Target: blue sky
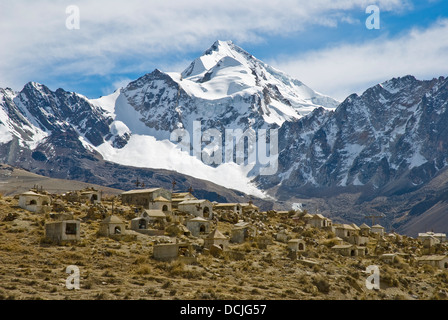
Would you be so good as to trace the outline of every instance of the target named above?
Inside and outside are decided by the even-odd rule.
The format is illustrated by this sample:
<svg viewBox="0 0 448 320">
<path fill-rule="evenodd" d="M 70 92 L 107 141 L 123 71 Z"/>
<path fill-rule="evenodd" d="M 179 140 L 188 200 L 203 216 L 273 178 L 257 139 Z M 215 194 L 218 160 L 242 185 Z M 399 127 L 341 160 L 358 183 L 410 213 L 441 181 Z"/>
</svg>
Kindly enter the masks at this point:
<svg viewBox="0 0 448 320">
<path fill-rule="evenodd" d="M 2 37 L 2 48 L 0 52 L 0 87 L 9 87 L 19 91 L 27 81 L 41 82 L 54 90 L 60 87 L 94 98 L 111 93 L 117 88 L 157 68 L 163 71 L 182 71 L 195 58 L 212 45 L 215 40 L 230 40 L 258 58 L 291 75 L 318 91 L 341 100 L 353 92 L 361 93 L 370 86 L 391 78 L 412 74 L 421 79 L 448 75 L 448 3 L 442 0 L 424 1 L 397 0 L 367 1 L 333 0 L 300 1 L 284 0 L 279 1 L 231 0 L 220 3 L 200 0 L 178 1 L 108 0 L 82 1 L 21 0 L 0 3 L 0 33 Z M 366 6 L 376 4 L 380 10 L 380 30 L 370 30 L 365 27 Z M 79 9 L 80 30 L 69 30 L 64 26 L 69 15 L 65 11 L 68 5 L 76 5 Z"/>
</svg>

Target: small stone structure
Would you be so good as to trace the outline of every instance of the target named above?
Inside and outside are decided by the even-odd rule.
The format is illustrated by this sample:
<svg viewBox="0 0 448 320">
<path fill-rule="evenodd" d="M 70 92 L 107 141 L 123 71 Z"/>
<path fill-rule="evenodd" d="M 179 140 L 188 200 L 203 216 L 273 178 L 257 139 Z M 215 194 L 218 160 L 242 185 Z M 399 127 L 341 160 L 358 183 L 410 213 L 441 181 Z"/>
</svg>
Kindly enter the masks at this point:
<svg viewBox="0 0 448 320">
<path fill-rule="evenodd" d="M 19 206 L 24 209 L 32 212 L 39 213 L 47 213 L 51 211 L 51 198 L 46 195 L 36 193 L 32 191 L 28 191 L 19 195 Z"/>
<path fill-rule="evenodd" d="M 241 221 L 234 225 L 234 226 L 232 230 L 231 231 L 231 237 L 230 242 L 235 243 L 242 243 L 251 238 L 255 238 L 257 232 L 256 227 L 246 222 Z"/>
<path fill-rule="evenodd" d="M 97 190 L 93 188 L 89 188 L 80 191 L 80 201 L 83 202 L 87 202 L 93 204 L 97 204 L 101 203 L 102 199 L 102 192 Z"/>
<path fill-rule="evenodd" d="M 363 256 L 367 255 L 368 251 L 366 247 L 349 244 L 344 244 L 340 245 L 336 245 L 332 247 L 333 250 L 339 253 L 344 256 L 353 256 L 351 257 L 359 256 Z"/>
<path fill-rule="evenodd" d="M 368 238 L 371 229 L 367 224 L 363 223 L 359 228 L 360 228 L 360 235 L 363 236 L 367 236 Z"/>
<path fill-rule="evenodd" d="M 154 259 L 162 261 L 170 261 L 174 260 L 179 259 L 187 263 L 191 262 L 195 260 L 194 256 L 193 251 L 192 245 L 187 243 L 177 243 L 175 244 L 158 244 L 154 245 L 153 250 L 153 255 Z"/>
<path fill-rule="evenodd" d="M 165 228 L 167 221 L 167 216 L 165 212 L 166 211 L 158 210 L 145 210 L 142 214 L 143 218 L 147 219 L 149 225 L 153 228 L 158 229 L 160 230 Z"/>
<path fill-rule="evenodd" d="M 163 211 L 159 210 L 145 210 L 140 217 L 135 218 L 131 220 L 131 230 L 141 233 L 149 235 L 159 236 L 160 235 L 164 235 L 165 229 L 167 223 L 166 219 L 166 215 Z"/>
<path fill-rule="evenodd" d="M 97 190 L 96 189 L 92 187 L 93 188 L 86 188 L 81 190 L 73 191 L 68 192 L 62 195 L 63 199 L 64 199 L 69 202 L 77 202 L 95 204 L 100 204 L 102 200 L 102 192 Z"/>
<path fill-rule="evenodd" d="M 310 213 L 305 213 L 302 217 L 302 219 L 306 222 L 307 222 L 314 217 L 312 216 L 314 215 L 308 214 Z"/>
<path fill-rule="evenodd" d="M 125 205 L 131 205 L 138 206 L 142 207 L 146 209 L 150 209 L 150 205 L 156 198 L 161 197 L 171 201 L 171 192 L 165 189 L 161 188 L 153 188 L 149 189 L 140 189 L 127 191 L 121 194 L 122 202 Z"/>
<path fill-rule="evenodd" d="M 210 249 L 213 245 L 215 245 L 219 247 L 224 251 L 228 250 L 229 242 L 229 238 L 225 236 L 217 229 L 216 229 L 207 235 L 207 236 L 204 240 L 204 248 Z"/>
<path fill-rule="evenodd" d="M 433 247 L 438 244 L 439 244 L 439 240 L 433 237 L 425 237 L 423 241 L 422 242 L 424 251 L 426 254 L 430 254 L 433 251 Z"/>
<path fill-rule="evenodd" d="M 362 229 L 355 224 L 335 224 L 333 227 L 336 236 L 350 243 L 350 244 L 359 245 L 364 245 L 368 243 L 369 241 L 368 235 L 364 236 L 360 235 L 360 233 L 365 233 L 366 229 L 364 228 Z"/>
<path fill-rule="evenodd" d="M 369 241 L 369 237 L 362 236 L 357 234 L 354 234 L 347 238 L 346 241 L 352 244 L 359 245 L 366 245 Z"/>
<path fill-rule="evenodd" d="M 192 219 L 191 219 L 186 222 L 186 226 L 188 230 L 190 230 L 192 236 L 193 236 L 197 237 L 201 235 L 207 234 L 209 233 L 211 228 L 211 224 L 212 224 L 210 220 L 207 220 L 201 217 L 196 217 Z"/>
<path fill-rule="evenodd" d="M 189 192 L 184 192 L 180 193 L 172 193 L 171 204 L 172 202 L 172 208 L 178 209 L 178 204 L 181 202 L 189 200 L 198 200 L 197 198 L 193 196 L 194 195 Z"/>
<path fill-rule="evenodd" d="M 236 214 L 241 215 L 243 211 L 242 210 L 242 206 L 238 203 L 218 203 L 213 206 L 214 210 L 220 210 L 231 211 Z"/>
<path fill-rule="evenodd" d="M 111 215 L 103 220 L 100 224 L 99 235 L 108 237 L 111 236 L 120 236 L 125 234 L 125 228 L 126 228 L 125 224 L 121 219 L 114 215 Z"/>
<path fill-rule="evenodd" d="M 332 225 L 332 220 L 323 216 L 322 214 L 315 214 L 312 218 L 308 220 L 308 223 L 312 226 L 319 228 L 331 227 Z"/>
<path fill-rule="evenodd" d="M 242 211 L 243 214 L 255 213 L 259 213 L 260 210 L 258 206 L 254 205 L 252 201 L 249 201 L 249 203 L 241 203 Z"/>
<path fill-rule="evenodd" d="M 371 233 L 376 235 L 378 237 L 383 237 L 384 235 L 384 227 L 380 226 L 382 225 L 377 224 L 372 226 L 370 231 Z"/>
<path fill-rule="evenodd" d="M 448 268 L 448 256 L 446 255 L 424 255 L 426 256 L 418 257 L 416 260 L 419 265 L 428 264 L 432 266 L 440 269 L 447 270 Z"/>
<path fill-rule="evenodd" d="M 178 204 L 178 210 L 192 215 L 202 217 L 206 219 L 212 219 L 213 217 L 213 205 L 210 201 L 203 199 L 199 200 L 187 200 L 183 201 Z"/>
<path fill-rule="evenodd" d="M 148 219 L 146 219 L 143 217 L 138 217 L 131 220 L 131 230 L 137 231 L 146 230 L 148 229 L 148 225 L 149 225 Z"/>
<path fill-rule="evenodd" d="M 357 230 L 351 225 L 345 224 L 337 224 L 339 225 L 334 225 L 335 235 L 343 239 L 347 239 L 352 236 L 358 234 Z"/>
<path fill-rule="evenodd" d="M 172 206 L 171 201 L 161 196 L 158 196 L 153 200 L 149 202 L 148 207 L 149 209 L 154 210 L 159 210 L 165 212 L 171 212 L 172 210 Z"/>
<path fill-rule="evenodd" d="M 288 241 L 288 248 L 290 251 L 297 252 L 305 251 L 306 249 L 306 244 L 304 240 L 300 239 L 292 239 Z"/>
<path fill-rule="evenodd" d="M 75 241 L 80 241 L 80 220 L 65 220 L 63 221 L 47 222 L 45 225 L 45 235 L 46 239 L 56 242 Z"/>
<path fill-rule="evenodd" d="M 395 253 L 387 253 L 380 255 L 379 259 L 385 262 L 385 263 L 392 264 L 396 261 L 397 258 L 397 254 Z"/>
<path fill-rule="evenodd" d="M 350 226 L 354 229 L 357 234 L 359 234 L 361 230 L 360 227 L 358 227 L 355 223 L 351 223 Z"/>
<path fill-rule="evenodd" d="M 435 239 L 434 243 L 441 243 L 446 242 L 446 234 L 444 233 L 424 232 L 426 233 L 418 233 L 418 235 L 417 239 L 423 242 L 427 239 L 430 238 Z"/>
</svg>

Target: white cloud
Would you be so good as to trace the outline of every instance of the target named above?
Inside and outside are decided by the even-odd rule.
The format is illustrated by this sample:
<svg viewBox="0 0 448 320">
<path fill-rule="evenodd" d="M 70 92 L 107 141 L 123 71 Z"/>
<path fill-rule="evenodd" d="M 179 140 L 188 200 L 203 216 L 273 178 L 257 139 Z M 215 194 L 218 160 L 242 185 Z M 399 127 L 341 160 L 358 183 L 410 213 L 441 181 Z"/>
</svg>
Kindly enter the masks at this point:
<svg viewBox="0 0 448 320">
<path fill-rule="evenodd" d="M 203 0 L 173 1 L 122 0 L 68 1 L 37 0 L 35 1 L 1 1 L 0 6 L 2 17 L 0 24 L 1 43 L 0 58 L 0 87 L 10 86 L 17 88 L 39 75 L 46 74 L 55 77 L 71 73 L 82 75 L 106 75 L 112 73 L 119 73 L 126 60 L 125 69 L 141 72 L 141 68 L 147 68 L 155 58 L 159 59 L 170 52 L 184 53 L 203 49 L 217 39 L 231 39 L 241 45 L 251 42 L 262 42 L 266 35 L 283 35 L 305 29 L 310 25 L 318 24 L 333 27 L 342 22 L 352 21 L 343 11 L 366 8 L 370 1 L 348 0 L 327 0 L 305 1 L 283 0 L 269 1 L 249 0 L 207 1 Z M 76 4 L 80 10 L 80 30 L 67 30 L 66 25 L 66 6 Z M 383 11 L 392 10 L 401 11 L 405 6 L 406 0 L 378 0 L 377 3 Z"/>
<path fill-rule="evenodd" d="M 127 86 L 131 81 L 136 80 L 125 77 L 120 77 L 112 82 L 112 84 L 101 89 L 102 96 L 107 96 L 119 89 L 120 89 Z"/>
<path fill-rule="evenodd" d="M 437 22 L 426 30 L 413 29 L 403 35 L 390 39 L 384 37 L 360 44 L 345 44 L 296 56 L 282 57 L 269 62 L 274 66 L 299 79 L 314 89 L 341 100 L 353 93 L 361 93 L 369 87 L 394 77 L 413 75 L 420 79 L 431 79 L 435 77 L 448 76 L 448 19 Z"/>
</svg>

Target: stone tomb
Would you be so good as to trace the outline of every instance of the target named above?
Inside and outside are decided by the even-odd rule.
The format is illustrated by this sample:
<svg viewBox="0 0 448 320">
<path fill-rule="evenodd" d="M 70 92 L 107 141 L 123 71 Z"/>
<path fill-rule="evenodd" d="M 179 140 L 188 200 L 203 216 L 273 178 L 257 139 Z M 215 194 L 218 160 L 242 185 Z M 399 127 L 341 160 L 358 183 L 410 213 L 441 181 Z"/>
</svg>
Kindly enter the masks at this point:
<svg viewBox="0 0 448 320">
<path fill-rule="evenodd" d="M 168 261 L 179 260 L 186 263 L 193 263 L 196 259 L 194 256 L 192 245 L 188 243 L 176 243 L 174 244 L 158 244 L 154 245 L 153 250 L 153 255 L 154 259 L 161 261 Z"/>
<path fill-rule="evenodd" d="M 216 229 L 209 234 L 207 236 L 204 240 L 204 248 L 209 249 L 213 246 L 215 245 L 219 247 L 224 251 L 228 249 L 229 243 L 229 238 L 225 236 L 217 229 Z"/>
<path fill-rule="evenodd" d="M 51 211 L 51 198 L 46 195 L 36 193 L 32 191 L 28 191 L 19 195 L 19 206 L 24 209 L 32 212 L 39 213 L 47 213 Z"/>
<path fill-rule="evenodd" d="M 113 215 L 104 219 L 100 224 L 99 235 L 108 237 L 111 236 L 120 236 L 125 234 L 126 226 L 124 222 L 121 219 L 114 215 Z"/>
<path fill-rule="evenodd" d="M 301 252 L 306 250 L 306 245 L 304 240 L 300 239 L 292 239 L 288 241 L 288 249 L 294 252 Z"/>
<path fill-rule="evenodd" d="M 65 220 L 61 221 L 49 222 L 45 224 L 45 235 L 46 239 L 52 241 L 56 242 L 75 241 L 80 241 L 80 221 L 76 220 Z"/>
<path fill-rule="evenodd" d="M 196 237 L 210 233 L 212 222 L 201 217 L 196 217 L 192 219 L 191 219 L 186 222 L 186 226 L 187 228 L 191 233 L 191 235 Z"/>
</svg>

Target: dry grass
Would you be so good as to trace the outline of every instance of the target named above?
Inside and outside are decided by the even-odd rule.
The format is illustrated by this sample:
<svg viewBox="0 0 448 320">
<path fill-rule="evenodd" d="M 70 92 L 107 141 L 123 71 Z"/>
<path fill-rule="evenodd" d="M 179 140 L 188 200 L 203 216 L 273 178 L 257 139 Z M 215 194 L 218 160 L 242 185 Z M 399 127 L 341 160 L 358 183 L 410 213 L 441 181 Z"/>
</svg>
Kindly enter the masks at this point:
<svg viewBox="0 0 448 320">
<path fill-rule="evenodd" d="M 0 299 L 42 299 L 61 300 L 65 299 L 112 300 L 139 299 L 357 299 L 410 299 L 416 296 L 420 299 L 444 299 L 443 291 L 448 289 L 448 273 L 427 266 L 417 267 L 411 266 L 409 262 L 401 258 L 391 265 L 386 265 L 373 258 L 365 257 L 343 257 L 331 251 L 329 243 L 334 235 L 318 230 L 298 230 L 295 236 L 306 237 L 308 247 L 303 256 L 320 264 L 311 266 L 287 258 L 286 244 L 275 241 L 265 249 L 259 249 L 255 243 L 232 244 L 229 251 L 220 257 L 208 255 L 198 255 L 197 263 L 190 265 L 179 261 L 167 262 L 155 261 L 152 257 L 152 246 L 150 238 L 130 239 L 119 241 L 96 236 L 99 224 L 96 220 L 82 223 L 82 241 L 75 244 L 60 245 L 43 241 L 45 217 L 28 213 L 16 207 L 16 201 L 4 197 L 0 202 Z M 381 270 L 382 289 L 378 291 L 367 291 L 364 283 L 366 276 L 363 272 L 367 265 L 378 264 Z M 69 290 L 64 286 L 68 275 L 65 271 L 68 265 L 78 265 L 81 275 L 80 290 Z M 271 215 L 264 223 L 275 227 L 280 224 L 291 232 L 297 225 Z M 219 221 L 219 230 L 229 231 L 232 224 Z M 82 218 L 84 213 L 72 206 L 76 218 Z M 16 218 L 11 221 L 2 221 L 9 214 L 15 214 Z M 410 239 L 405 239 L 407 247 L 411 246 Z M 320 245 L 314 246 L 312 241 L 319 241 Z"/>
</svg>

